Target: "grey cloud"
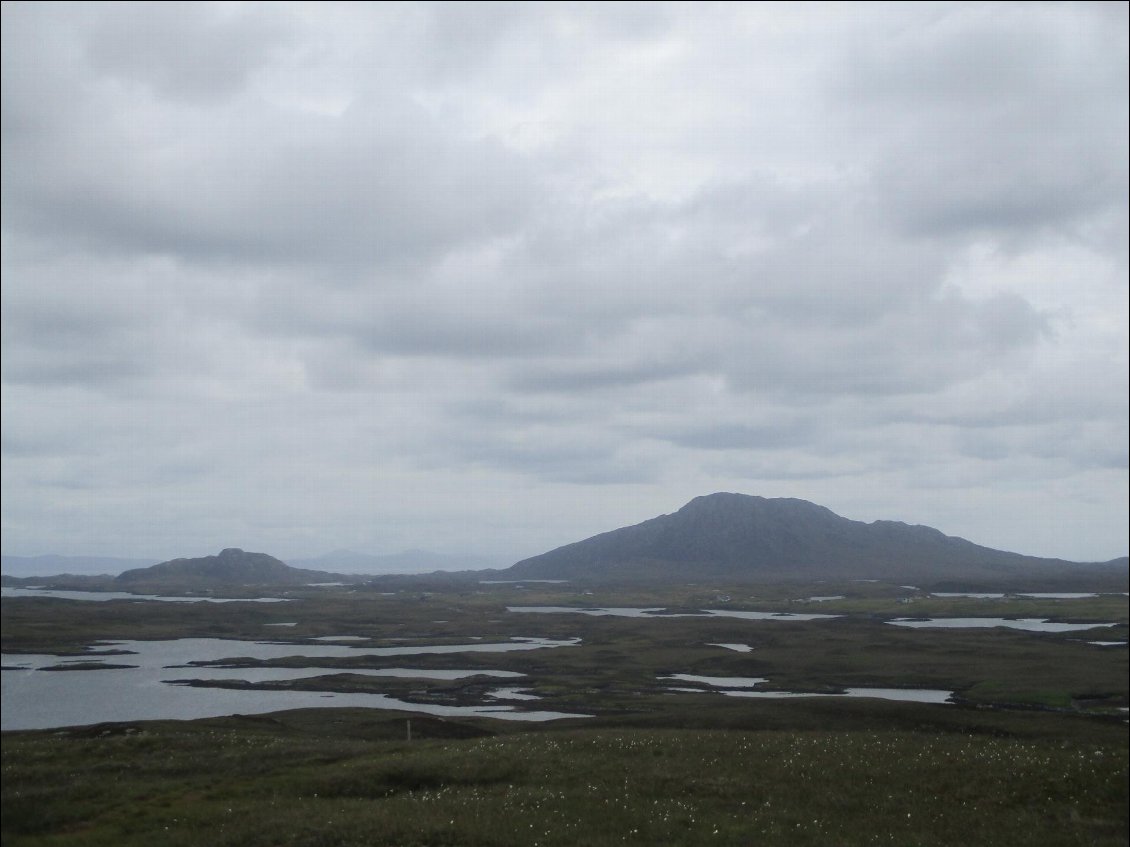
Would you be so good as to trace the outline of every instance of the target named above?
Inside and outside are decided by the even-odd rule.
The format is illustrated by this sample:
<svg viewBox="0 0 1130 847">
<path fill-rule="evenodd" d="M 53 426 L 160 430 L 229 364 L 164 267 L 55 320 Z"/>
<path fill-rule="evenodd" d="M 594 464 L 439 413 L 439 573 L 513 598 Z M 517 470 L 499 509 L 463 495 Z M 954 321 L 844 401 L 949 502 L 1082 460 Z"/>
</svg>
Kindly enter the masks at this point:
<svg viewBox="0 0 1130 847">
<path fill-rule="evenodd" d="M 520 541 L 529 554 L 615 524 L 629 497 L 639 520 L 713 489 L 808 498 L 855 516 L 906 518 L 970 536 L 1007 514 L 1018 529 L 1041 501 L 1104 518 L 1106 529 L 1045 539 L 1045 555 L 1124 544 L 1125 464 L 1125 10 L 1098 27 L 1093 6 L 903 5 L 877 7 L 673 6 L 211 6 L 4 4 L 3 345 L 5 542 L 34 546 L 67 526 L 71 545 L 117 553 L 182 555 L 201 538 L 285 554 L 290 544 L 315 554 L 350 539 L 410 546 L 443 537 L 454 548 L 490 528 L 495 549 Z"/>
<path fill-rule="evenodd" d="M 668 439 L 681 446 L 707 450 L 775 450 L 780 448 L 797 447 L 811 442 L 817 428 L 815 422 L 791 413 L 786 420 L 775 423 L 757 424 L 725 423 L 694 427 L 669 435 Z"/>
<path fill-rule="evenodd" d="M 664 466 L 646 451 L 642 451 L 613 432 L 592 432 L 581 421 L 573 420 L 554 426 L 504 426 L 489 432 L 475 433 L 448 431 L 434 441 L 434 458 L 446 468 L 455 464 L 496 469 L 551 483 L 606 485 L 642 483 L 657 480 Z"/>
<path fill-rule="evenodd" d="M 766 325 L 756 326 L 725 361 L 725 375 L 738 390 L 763 391 L 775 396 L 847 395 L 866 396 L 912 394 L 936 391 L 954 383 L 978 375 L 991 365 L 985 359 L 995 346 L 997 340 L 979 331 L 976 310 L 966 316 L 951 314 L 968 310 L 941 308 L 936 315 L 924 310 L 877 324 L 872 332 L 802 332 Z"/>
<path fill-rule="evenodd" d="M 447 79 L 476 72 L 488 62 L 500 42 L 516 27 L 531 15 L 531 8 L 525 5 L 499 2 L 486 2 L 471 4 L 452 2 L 440 2 L 427 5 L 427 38 L 434 48 L 426 53 L 427 70 L 434 78 Z"/>
<path fill-rule="evenodd" d="M 1126 98 L 1126 53 L 1125 28 L 1109 29 L 1099 10 L 1056 6 L 987 5 L 946 7 L 933 21 L 918 19 L 894 33 L 863 41 L 840 64 L 830 94 L 852 110 L 853 128 L 888 126 L 893 132 L 874 132 L 875 184 L 893 220 L 913 233 L 934 234 L 1000 230 L 1014 234 L 1035 228 L 1068 226 L 1113 205 L 1126 204 L 1126 117 L 1107 108 L 1112 97 Z"/>
<path fill-rule="evenodd" d="M 116 3 L 97 6 L 99 13 L 91 28 L 86 52 L 93 70 L 151 88 L 156 95 L 194 103 L 234 94 L 245 87 L 251 74 L 281 46 L 287 36 L 278 16 L 268 16 L 254 7 L 223 7 L 191 2 L 165 2 L 157 4 Z"/>
<path fill-rule="evenodd" d="M 1082 217 L 1126 201 L 1126 171 L 1116 156 L 1110 156 L 1106 147 L 1078 157 L 1031 138 L 1006 139 L 997 133 L 996 154 L 990 158 L 960 138 L 952 147 L 925 145 L 918 156 L 892 161 L 878 172 L 879 188 L 890 197 L 892 216 L 915 234 L 948 234 L 957 232 L 1003 230 L 1010 235 L 1051 226 L 1069 226 Z"/>
<path fill-rule="evenodd" d="M 139 338 L 147 333 L 143 317 L 130 311 L 130 305 L 104 296 L 85 279 L 62 290 L 40 279 L 9 283 L 5 287 L 3 301 L 3 374 L 6 381 L 29 384 L 98 384 L 135 378 L 149 371 L 149 362 L 139 355 Z M 31 276 L 29 269 L 10 267 L 6 273 L 12 276 Z"/>
<path fill-rule="evenodd" d="M 957 434 L 958 446 L 964 455 L 991 461 L 1011 460 L 1018 457 L 1039 459 L 1061 464 L 1075 472 L 1082 470 L 1107 470 L 1117 472 L 1124 470 L 1130 462 L 1127 445 L 1130 434 L 1125 422 L 1101 421 L 1074 421 L 1040 425 L 1026 423 L 1009 426 L 964 430 Z"/>
<path fill-rule="evenodd" d="M 670 361 L 666 362 L 641 362 L 626 364 L 612 364 L 586 365 L 582 363 L 566 366 L 550 363 L 542 367 L 525 367 L 508 381 L 509 387 L 521 392 L 548 392 L 583 393 L 593 391 L 616 390 L 654 384 L 691 375 L 700 369 L 701 365 L 693 361 Z"/>
<path fill-rule="evenodd" d="M 40 36 L 60 8 L 5 11 L 4 134 L 4 214 L 7 229 L 44 234 L 73 248 L 169 254 L 191 261 L 378 263 L 419 260 L 475 239 L 513 232 L 525 215 L 538 186 L 525 162 L 491 139 L 453 132 L 404 91 L 379 79 L 352 83 L 350 108 L 337 119 L 291 107 L 246 84 L 255 65 L 280 60 L 273 51 L 285 38 L 277 8 L 217 9 L 202 4 L 104 5 L 79 6 L 75 20 L 60 23 L 38 52 L 19 38 L 24 31 Z M 106 82 L 111 71 L 154 85 L 152 95 Z M 288 53 L 286 63 L 305 61 Z"/>
<path fill-rule="evenodd" d="M 261 126 L 232 126 L 227 146 L 213 147 L 202 137 L 202 146 L 170 156 L 124 129 L 97 168 L 60 169 L 49 158 L 35 157 L 5 191 L 5 201 L 11 223 L 41 230 L 50 227 L 116 250 L 164 253 L 195 261 L 225 260 L 276 263 L 313 260 L 344 265 L 360 260 L 393 264 L 452 248 L 468 240 L 513 231 L 530 200 L 531 185 L 521 162 L 487 142 L 452 142 L 411 103 L 355 105 L 356 117 L 324 123 L 307 139 L 291 137 L 282 115 L 270 115 Z M 54 139 L 55 144 L 82 145 L 88 140 L 81 135 L 71 140 Z M 64 155 L 71 159 L 77 152 L 73 146 Z"/>
<path fill-rule="evenodd" d="M 966 431 L 1004 427 L 1038 426 L 1076 421 L 1117 421 L 1126 414 L 1127 363 L 1113 361 L 1104 357 L 1056 363 L 1022 380 L 1003 371 L 988 374 L 981 380 L 958 385 L 945 392 L 918 398 L 899 411 L 899 415 L 910 421 L 959 427 Z"/>
</svg>

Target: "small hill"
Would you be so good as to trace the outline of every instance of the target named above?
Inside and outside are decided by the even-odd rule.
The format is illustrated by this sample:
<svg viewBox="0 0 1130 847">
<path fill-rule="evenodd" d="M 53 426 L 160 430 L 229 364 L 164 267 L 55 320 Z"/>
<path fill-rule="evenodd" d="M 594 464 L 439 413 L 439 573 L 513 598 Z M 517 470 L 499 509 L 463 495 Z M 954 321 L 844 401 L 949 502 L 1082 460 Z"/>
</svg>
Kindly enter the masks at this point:
<svg viewBox="0 0 1130 847">
<path fill-rule="evenodd" d="M 840 516 L 826 508 L 800 499 L 771 499 L 732 493 L 718 493 L 696 498 L 676 512 L 602 534 L 526 559 L 503 571 L 509 578 L 530 579 L 689 581 L 704 578 L 738 581 L 781 579 L 880 579 L 976 582 L 1025 579 L 1045 581 L 1065 576 L 1126 583 L 1126 558 L 1108 563 L 1081 564 L 1034 557 L 983 547 L 929 527 L 892 521 L 858 522 Z"/>
<path fill-rule="evenodd" d="M 0 559 L 0 570 L 5 576 L 18 577 L 31 577 L 62 574 L 77 575 L 96 575 L 117 574 L 126 569 L 143 567 L 154 564 L 155 559 L 145 559 L 113 557 L 50 555 L 32 556 L 28 557 L 3 555 Z"/>
<path fill-rule="evenodd" d="M 357 574 L 394 575 L 429 573 L 435 571 L 456 571 L 479 570 L 498 566 L 499 562 L 481 557 L 471 556 L 456 556 L 416 549 L 390 554 L 375 555 L 340 549 L 312 558 L 289 560 L 292 565 L 305 568 L 324 569 Z"/>
<path fill-rule="evenodd" d="M 217 555 L 197 558 L 180 558 L 141 568 L 124 571 L 113 581 L 120 586 L 130 588 L 142 585 L 206 588 L 224 586 L 294 585 L 342 579 L 340 574 L 294 568 L 267 554 L 250 552 L 235 548 L 226 548 Z"/>
</svg>

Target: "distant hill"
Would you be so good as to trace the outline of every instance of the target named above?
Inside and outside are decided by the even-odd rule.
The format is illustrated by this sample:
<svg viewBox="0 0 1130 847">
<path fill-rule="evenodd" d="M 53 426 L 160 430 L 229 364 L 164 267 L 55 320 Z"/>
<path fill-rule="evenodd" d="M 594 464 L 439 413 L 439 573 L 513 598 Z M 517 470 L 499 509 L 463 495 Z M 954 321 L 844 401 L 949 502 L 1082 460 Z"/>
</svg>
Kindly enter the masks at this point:
<svg viewBox="0 0 1130 847">
<path fill-rule="evenodd" d="M 935 583 L 946 580 L 987 581 L 1083 577 L 1125 584 L 1128 559 L 1085 564 L 1033 557 L 983 547 L 928 527 L 891 521 L 859 522 L 844 518 L 819 505 L 797 499 L 771 499 L 732 493 L 718 493 L 696 498 L 676 512 L 605 533 L 521 561 L 501 572 L 515 579 L 569 579 L 691 582 L 703 578 L 737 581 L 795 579 L 881 579 L 916 580 Z"/>
<path fill-rule="evenodd" d="M 374 555 L 339 549 L 314 558 L 291 559 L 289 564 L 297 567 L 334 570 L 339 572 L 361 574 L 417 574 L 435 571 L 460 571 L 484 569 L 498 566 L 499 562 L 480 557 L 447 555 L 424 550 L 410 550 L 393 554 Z"/>
<path fill-rule="evenodd" d="M 197 558 L 180 558 L 145 567 L 124 571 L 113 582 L 127 590 L 139 586 L 207 587 L 259 585 L 295 585 L 344 580 L 343 575 L 292 567 L 265 553 L 247 552 L 237 548 L 226 548 L 217 555 Z"/>
<path fill-rule="evenodd" d="M 4 575 L 16 577 L 28 577 L 42 575 L 73 574 L 77 575 L 118 574 L 124 570 L 144 567 L 155 563 L 156 559 L 80 556 L 44 555 L 27 557 L 3 555 L 0 559 L 0 570 Z"/>
</svg>

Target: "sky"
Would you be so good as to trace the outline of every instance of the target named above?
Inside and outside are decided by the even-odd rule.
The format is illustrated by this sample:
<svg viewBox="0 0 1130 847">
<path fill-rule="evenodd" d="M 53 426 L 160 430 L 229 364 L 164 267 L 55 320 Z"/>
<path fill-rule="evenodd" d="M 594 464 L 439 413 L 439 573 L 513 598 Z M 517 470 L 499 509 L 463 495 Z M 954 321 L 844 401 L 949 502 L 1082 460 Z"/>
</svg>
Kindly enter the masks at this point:
<svg viewBox="0 0 1130 847">
<path fill-rule="evenodd" d="M 293 559 L 341 548 L 379 554 L 414 548 L 512 561 L 680 508 L 693 497 L 719 491 L 811 500 L 853 520 L 902 520 L 1019 553 L 1096 562 L 1128 553 L 1127 3 L 640 4 L 4 3 L 2 7 L 2 542 L 5 555 L 202 556 L 233 546 Z"/>
</svg>

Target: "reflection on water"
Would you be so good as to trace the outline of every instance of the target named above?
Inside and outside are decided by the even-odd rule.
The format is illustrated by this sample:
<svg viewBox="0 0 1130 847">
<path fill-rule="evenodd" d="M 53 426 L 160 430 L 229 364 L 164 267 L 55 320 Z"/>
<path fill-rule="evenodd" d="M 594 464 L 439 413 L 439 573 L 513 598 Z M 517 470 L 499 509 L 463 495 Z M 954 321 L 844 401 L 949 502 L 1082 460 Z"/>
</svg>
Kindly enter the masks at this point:
<svg viewBox="0 0 1130 847">
<path fill-rule="evenodd" d="M 769 699 L 781 699 L 799 697 L 840 697 L 882 699 L 895 701 L 946 704 L 951 703 L 952 691 L 924 689 L 854 688 L 845 688 L 844 693 L 820 694 L 797 692 L 751 691 L 735 690 L 725 690 L 720 693 L 730 696 Z"/>
<path fill-rule="evenodd" d="M 742 653 L 746 653 L 751 652 L 754 648 L 750 645 L 738 643 L 712 643 L 707 646 L 715 646 Z"/>
<path fill-rule="evenodd" d="M 659 678 L 663 679 L 669 679 L 687 682 L 695 682 L 716 687 L 737 689 L 754 687 L 768 680 L 767 678 L 757 677 L 718 677 L 687 674 L 674 674 Z"/>
<path fill-rule="evenodd" d="M 1019 592 L 1012 596 L 1036 599 L 1084 599 L 1097 597 L 1098 594 L 1090 592 Z M 1004 599 L 1007 595 L 1003 593 L 976 592 L 935 592 L 930 595 L 939 598 Z"/>
<path fill-rule="evenodd" d="M 1077 624 L 1052 622 L 1046 619 L 979 618 L 941 618 L 919 619 L 900 618 L 886 622 L 892 625 L 911 628 L 982 628 L 1003 627 L 1025 631 L 1058 633 L 1116 626 L 1116 623 L 1087 623 Z"/>
<path fill-rule="evenodd" d="M 638 618 L 722 617 L 748 620 L 807 621 L 840 617 L 839 615 L 823 614 L 811 614 L 708 609 L 689 612 L 669 612 L 663 607 L 642 608 L 628 607 L 587 607 L 553 606 L 508 606 L 507 611 L 517 613 L 573 613 L 594 616 L 608 616 Z"/>
<path fill-rule="evenodd" d="M 579 639 L 558 640 L 520 637 L 509 642 L 376 648 L 364 648 L 321 643 L 248 642 L 217 639 L 181 639 L 166 641 L 126 641 L 103 643 L 79 658 L 37 654 L 4 654 L 5 671 L 0 677 L 3 705 L 2 730 L 49 728 L 114 721 L 199 718 L 315 707 L 371 707 L 452 716 L 486 716 L 511 720 L 539 721 L 582 716 L 556 712 L 518 712 L 511 706 L 449 706 L 409 703 L 381 694 L 352 694 L 317 691 L 286 691 L 241 690 L 168 684 L 175 681 L 232 679 L 259 682 L 311 678 L 327 674 L 454 679 L 477 675 L 499 678 L 522 676 L 508 671 L 324 668 L 239 668 L 229 664 L 238 658 L 265 660 L 296 656 L 313 659 L 340 657 L 506 652 L 578 645 Z M 41 668 L 70 667 L 93 660 L 129 666 L 67 672 L 41 672 Z"/>
<path fill-rule="evenodd" d="M 524 689 L 511 687 L 495 689 L 486 693 L 486 696 L 492 699 L 510 700 L 517 701 L 532 701 L 542 699 L 538 696 L 530 693 Z"/>
<path fill-rule="evenodd" d="M 1040 593 L 1022 593 L 1017 596 L 1040 599 L 1083 599 L 1097 597 L 1097 593 L 1079 592 L 1062 592 L 1058 593 L 1052 592 L 1044 592 Z"/>
<path fill-rule="evenodd" d="M 144 595 L 124 592 L 106 592 L 71 590 L 58 590 L 30 588 L 1 587 L 0 594 L 3 598 L 42 597 L 66 600 L 103 602 L 115 600 L 148 601 L 194 603 L 198 602 L 221 603 L 249 602 L 260 603 L 274 603 L 291 602 L 284 598 L 216 598 L 212 597 Z"/>
<path fill-rule="evenodd" d="M 253 683 L 288 681 L 317 678 L 321 676 L 342 674 L 373 677 L 454 680 L 480 676 L 496 678 L 523 678 L 523 673 L 500 670 L 477 670 L 395 668 L 373 669 L 330 667 L 285 668 L 277 667 L 248 667 L 220 665 L 216 666 L 193 666 L 184 669 L 185 679 L 168 678 L 166 682 L 182 684 L 194 680 L 216 681 L 233 679 Z"/>
<path fill-rule="evenodd" d="M 929 596 L 940 598 L 959 598 L 982 599 L 1004 599 L 1005 593 L 973 592 L 934 592 Z"/>
<path fill-rule="evenodd" d="M 876 688 L 850 687 L 839 693 L 826 693 L 750 690 L 769 680 L 757 677 L 715 677 L 686 674 L 674 674 L 658 678 L 688 682 L 693 682 L 712 687 L 716 693 L 737 697 L 767 699 L 781 699 L 819 697 L 834 697 L 867 698 L 911 702 L 946 704 L 951 703 L 952 691 L 927 689 Z M 671 691 L 694 693 L 702 693 L 702 688 L 672 687 Z"/>
</svg>

